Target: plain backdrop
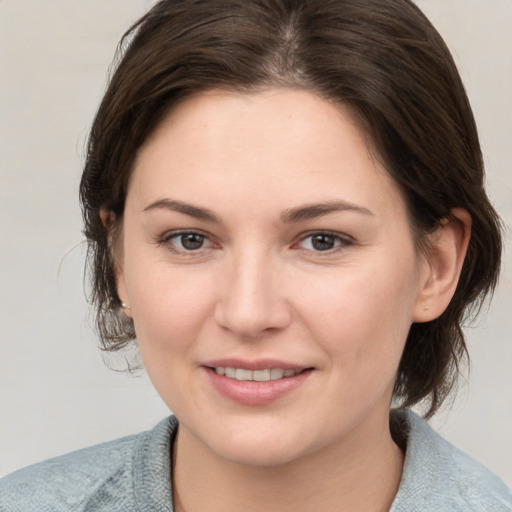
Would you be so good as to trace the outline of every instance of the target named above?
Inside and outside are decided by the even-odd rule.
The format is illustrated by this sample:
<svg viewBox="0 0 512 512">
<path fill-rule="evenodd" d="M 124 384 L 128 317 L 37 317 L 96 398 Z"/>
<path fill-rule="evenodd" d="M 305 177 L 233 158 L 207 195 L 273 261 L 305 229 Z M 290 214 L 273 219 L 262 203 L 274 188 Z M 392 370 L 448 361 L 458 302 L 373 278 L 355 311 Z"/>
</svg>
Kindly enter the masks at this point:
<svg viewBox="0 0 512 512">
<path fill-rule="evenodd" d="M 143 374 L 133 377 L 107 369 L 97 345 L 83 289 L 84 255 L 77 192 L 88 129 L 106 84 L 107 71 L 116 45 L 124 30 L 154 3 L 149 0 L 0 0 L 0 447 L 0 475 L 45 458 L 152 427 L 160 419 L 170 413 Z M 489 194 L 508 227 L 503 276 L 490 311 L 467 333 L 473 363 L 469 381 L 463 384 L 455 403 L 442 411 L 432 424 L 452 442 L 482 462 L 512 486 L 512 263 L 511 259 L 512 187 L 512 0 L 422 0 L 417 2 L 438 28 L 454 54 L 474 108 L 487 164 Z M 110 366 L 122 366 L 122 356 L 110 360 Z"/>
</svg>

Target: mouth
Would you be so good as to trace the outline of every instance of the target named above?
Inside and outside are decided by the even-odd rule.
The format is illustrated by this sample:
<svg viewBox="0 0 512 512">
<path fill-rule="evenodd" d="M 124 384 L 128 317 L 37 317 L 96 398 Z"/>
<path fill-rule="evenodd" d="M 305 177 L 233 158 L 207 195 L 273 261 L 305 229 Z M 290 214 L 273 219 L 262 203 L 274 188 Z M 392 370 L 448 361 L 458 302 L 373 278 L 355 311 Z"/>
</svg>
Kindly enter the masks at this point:
<svg viewBox="0 0 512 512">
<path fill-rule="evenodd" d="M 250 381 L 263 382 L 279 380 L 296 376 L 304 370 L 298 370 L 278 368 L 272 368 L 257 370 L 251 370 L 242 368 L 226 367 L 218 366 L 212 368 L 217 374 L 232 379 L 239 381 Z"/>
<path fill-rule="evenodd" d="M 300 388 L 309 378 L 314 371 L 313 367 L 306 367 L 275 360 L 263 360 L 250 362 L 231 359 L 207 363 L 203 366 L 213 388 L 227 399 L 244 405 L 257 406 L 271 404 Z"/>
</svg>

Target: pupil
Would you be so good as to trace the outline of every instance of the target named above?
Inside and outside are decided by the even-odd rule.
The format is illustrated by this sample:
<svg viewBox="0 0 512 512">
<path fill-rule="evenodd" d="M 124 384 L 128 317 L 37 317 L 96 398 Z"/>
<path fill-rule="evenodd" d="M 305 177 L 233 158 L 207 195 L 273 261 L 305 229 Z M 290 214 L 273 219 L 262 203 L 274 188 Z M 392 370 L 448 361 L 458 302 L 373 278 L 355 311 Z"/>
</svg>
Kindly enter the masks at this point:
<svg viewBox="0 0 512 512">
<path fill-rule="evenodd" d="M 319 251 L 324 251 L 332 249 L 334 246 L 335 241 L 333 236 L 322 234 L 324 235 L 315 235 L 312 239 L 312 244 L 315 249 Z"/>
<path fill-rule="evenodd" d="M 182 246 L 186 249 L 191 250 L 200 249 L 203 244 L 204 240 L 204 236 L 198 234 L 192 233 L 181 235 L 181 240 Z"/>
</svg>

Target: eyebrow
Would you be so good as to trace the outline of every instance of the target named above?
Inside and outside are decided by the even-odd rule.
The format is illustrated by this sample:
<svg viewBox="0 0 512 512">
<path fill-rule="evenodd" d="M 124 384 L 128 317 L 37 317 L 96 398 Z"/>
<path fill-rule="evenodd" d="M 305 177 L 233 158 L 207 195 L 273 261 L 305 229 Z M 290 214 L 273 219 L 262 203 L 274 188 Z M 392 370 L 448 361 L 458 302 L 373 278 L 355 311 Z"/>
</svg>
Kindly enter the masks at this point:
<svg viewBox="0 0 512 512">
<path fill-rule="evenodd" d="M 143 211 L 145 212 L 157 209 L 166 209 L 181 213 L 197 219 L 217 223 L 221 222 L 219 218 L 210 210 L 179 201 L 168 199 L 159 199 L 146 207 Z"/>
<path fill-rule="evenodd" d="M 367 215 L 373 216 L 372 212 L 366 208 L 344 201 L 328 201 L 330 202 L 312 204 L 286 210 L 281 216 L 281 222 L 286 223 L 294 223 L 314 219 L 330 213 L 346 211 L 351 211 Z"/>
<path fill-rule="evenodd" d="M 281 215 L 280 219 L 282 223 L 290 224 L 313 219 L 335 212 L 352 211 L 366 215 L 374 216 L 372 212 L 366 208 L 344 201 L 330 201 L 328 202 L 311 204 L 285 210 Z M 160 199 L 145 207 L 143 212 L 159 209 L 166 209 L 187 215 L 197 219 L 220 224 L 221 222 L 218 216 L 208 209 L 196 206 L 180 201 L 168 199 Z"/>
</svg>

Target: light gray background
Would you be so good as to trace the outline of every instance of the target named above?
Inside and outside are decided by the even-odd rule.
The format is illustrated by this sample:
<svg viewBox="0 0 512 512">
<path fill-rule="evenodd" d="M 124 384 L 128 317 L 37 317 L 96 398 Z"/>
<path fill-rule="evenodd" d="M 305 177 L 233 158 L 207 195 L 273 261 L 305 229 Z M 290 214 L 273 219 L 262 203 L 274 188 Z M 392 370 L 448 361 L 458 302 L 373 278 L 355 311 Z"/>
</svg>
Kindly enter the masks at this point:
<svg viewBox="0 0 512 512">
<path fill-rule="evenodd" d="M 133 378 L 105 369 L 93 332 L 83 291 L 83 252 L 77 191 L 88 127 L 106 85 L 106 72 L 118 40 L 124 30 L 154 2 L 145 0 L 0 0 L 0 443 L 0 475 L 48 457 L 151 427 L 169 412 L 144 376 Z M 479 124 L 487 164 L 489 193 L 508 226 L 512 224 L 512 0 L 422 0 L 418 2 L 446 39 L 459 65 Z M 468 334 L 473 363 L 470 381 L 461 391 L 454 406 L 440 414 L 433 424 L 451 441 L 481 461 L 512 486 L 512 289 L 511 232 L 508 228 L 504 274 L 490 312 Z"/>
</svg>

